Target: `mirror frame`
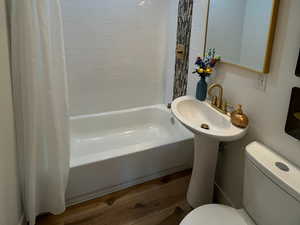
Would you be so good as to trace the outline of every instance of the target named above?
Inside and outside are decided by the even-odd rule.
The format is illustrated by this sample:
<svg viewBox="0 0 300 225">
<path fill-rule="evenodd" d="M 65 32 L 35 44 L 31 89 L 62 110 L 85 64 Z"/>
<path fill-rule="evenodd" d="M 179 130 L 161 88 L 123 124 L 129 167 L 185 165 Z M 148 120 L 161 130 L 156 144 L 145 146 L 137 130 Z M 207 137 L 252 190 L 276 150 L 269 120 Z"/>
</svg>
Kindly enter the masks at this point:
<svg viewBox="0 0 300 225">
<path fill-rule="evenodd" d="M 274 41 L 277 22 L 279 9 L 280 0 L 271 0 L 273 1 L 272 6 L 272 14 L 270 20 L 270 24 L 268 34 L 268 39 L 267 44 L 265 50 L 265 55 L 264 59 L 263 68 L 261 71 L 245 66 L 221 60 L 221 63 L 238 67 L 242 69 L 246 69 L 246 70 L 261 74 L 266 74 L 270 72 L 271 56 L 272 56 L 273 44 Z M 207 46 L 208 27 L 209 21 L 210 12 L 211 0 L 208 0 L 208 3 L 206 21 L 205 39 L 204 48 L 204 55 L 206 54 Z"/>
</svg>

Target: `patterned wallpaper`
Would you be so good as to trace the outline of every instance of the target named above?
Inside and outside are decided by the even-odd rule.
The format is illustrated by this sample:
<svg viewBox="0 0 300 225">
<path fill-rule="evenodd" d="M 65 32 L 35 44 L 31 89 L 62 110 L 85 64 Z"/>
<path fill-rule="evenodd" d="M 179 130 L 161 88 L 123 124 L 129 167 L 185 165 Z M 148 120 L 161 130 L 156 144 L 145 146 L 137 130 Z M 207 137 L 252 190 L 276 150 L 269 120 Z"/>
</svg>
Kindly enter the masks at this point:
<svg viewBox="0 0 300 225">
<path fill-rule="evenodd" d="M 187 87 L 189 60 L 190 39 L 191 35 L 192 18 L 193 8 L 193 0 L 179 0 L 178 12 L 177 31 L 177 44 L 183 44 L 185 49 L 184 51 L 185 53 L 183 58 L 179 57 L 176 57 L 175 70 L 174 84 L 173 91 L 173 99 L 182 96 L 186 95 Z"/>
</svg>

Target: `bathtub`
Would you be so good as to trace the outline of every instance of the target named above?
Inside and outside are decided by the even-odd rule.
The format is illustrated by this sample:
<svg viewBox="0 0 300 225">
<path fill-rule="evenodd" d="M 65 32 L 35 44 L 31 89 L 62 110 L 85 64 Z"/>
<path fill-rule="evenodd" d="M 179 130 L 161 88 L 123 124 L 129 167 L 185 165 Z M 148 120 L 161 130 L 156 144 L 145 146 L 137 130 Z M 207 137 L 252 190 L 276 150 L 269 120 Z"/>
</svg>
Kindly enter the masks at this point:
<svg viewBox="0 0 300 225">
<path fill-rule="evenodd" d="M 69 181 L 66 193 L 67 205 L 71 205 L 101 196 L 134 185 L 192 167 L 193 153 L 193 135 L 175 119 L 165 105 L 154 105 L 145 107 L 91 115 L 75 116 L 70 119 L 71 132 L 71 153 Z"/>
</svg>

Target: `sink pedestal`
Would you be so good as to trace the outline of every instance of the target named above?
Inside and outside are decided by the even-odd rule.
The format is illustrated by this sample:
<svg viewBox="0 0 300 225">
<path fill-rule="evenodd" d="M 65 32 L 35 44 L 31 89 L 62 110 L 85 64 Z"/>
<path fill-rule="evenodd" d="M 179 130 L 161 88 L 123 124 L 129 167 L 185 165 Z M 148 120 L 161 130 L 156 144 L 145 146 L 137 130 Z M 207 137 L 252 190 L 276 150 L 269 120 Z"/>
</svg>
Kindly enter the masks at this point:
<svg viewBox="0 0 300 225">
<path fill-rule="evenodd" d="M 230 117 L 217 111 L 209 102 L 196 100 L 194 97 L 188 96 L 185 96 L 174 99 L 171 106 L 172 112 L 179 121 L 188 129 L 195 134 L 194 143 L 194 163 L 192 175 L 187 194 L 187 200 L 190 205 L 195 208 L 202 205 L 212 203 L 216 167 L 218 155 L 218 146 L 220 141 L 224 141 L 224 142 L 237 140 L 241 138 L 246 134 L 247 130 L 236 127 L 231 123 Z"/>
<path fill-rule="evenodd" d="M 202 135 L 196 134 L 194 138 L 194 160 L 192 176 L 190 182 L 187 194 L 187 200 L 190 205 L 194 208 L 198 207 L 202 205 L 211 203 L 212 202 L 214 186 L 215 174 L 216 167 L 218 155 L 218 151 L 219 141 L 215 139 Z"/>
</svg>

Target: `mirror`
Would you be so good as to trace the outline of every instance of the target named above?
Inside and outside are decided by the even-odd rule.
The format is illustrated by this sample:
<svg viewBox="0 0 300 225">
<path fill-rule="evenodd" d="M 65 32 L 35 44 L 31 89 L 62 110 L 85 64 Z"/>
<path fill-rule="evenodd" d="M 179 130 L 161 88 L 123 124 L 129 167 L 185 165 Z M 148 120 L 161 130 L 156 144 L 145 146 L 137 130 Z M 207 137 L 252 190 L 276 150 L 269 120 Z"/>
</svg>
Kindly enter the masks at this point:
<svg viewBox="0 0 300 225">
<path fill-rule="evenodd" d="M 299 77 L 300 77 L 300 52 L 299 50 L 299 54 L 296 68 L 295 75 Z"/>
<path fill-rule="evenodd" d="M 210 0 L 209 3 L 205 49 L 215 48 L 218 55 L 222 56 L 222 62 L 234 65 L 253 71 L 261 73 L 268 73 L 269 71 L 270 61 L 274 36 L 279 0 L 214 0 Z"/>
</svg>

